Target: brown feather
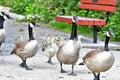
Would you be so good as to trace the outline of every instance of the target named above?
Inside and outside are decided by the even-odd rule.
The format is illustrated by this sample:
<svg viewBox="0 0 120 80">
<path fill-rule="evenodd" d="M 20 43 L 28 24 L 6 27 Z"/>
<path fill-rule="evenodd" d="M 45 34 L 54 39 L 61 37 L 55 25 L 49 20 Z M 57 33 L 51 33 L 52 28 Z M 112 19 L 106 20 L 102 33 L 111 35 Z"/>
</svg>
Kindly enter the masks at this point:
<svg viewBox="0 0 120 80">
<path fill-rule="evenodd" d="M 57 52 L 58 53 L 60 53 L 61 49 L 64 45 L 64 44 L 60 46 Z"/>
<path fill-rule="evenodd" d="M 100 53 L 101 52 L 103 51 L 100 50 L 93 50 L 89 52 L 83 57 L 83 61 L 85 62 L 85 60 L 94 56 Z"/>
<path fill-rule="evenodd" d="M 11 52 L 10 54 L 17 54 L 17 52 L 16 52 L 18 49 L 23 50 L 25 46 L 27 43 L 28 42 L 29 42 L 29 40 L 24 42 L 22 42 L 17 45 L 16 46 Z"/>
</svg>

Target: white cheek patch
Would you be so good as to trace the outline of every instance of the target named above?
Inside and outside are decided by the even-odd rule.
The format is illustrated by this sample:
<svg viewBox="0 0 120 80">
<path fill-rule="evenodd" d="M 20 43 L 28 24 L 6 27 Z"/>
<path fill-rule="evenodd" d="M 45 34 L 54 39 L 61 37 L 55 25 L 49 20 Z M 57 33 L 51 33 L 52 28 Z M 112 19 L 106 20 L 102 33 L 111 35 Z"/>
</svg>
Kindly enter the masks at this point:
<svg viewBox="0 0 120 80">
<path fill-rule="evenodd" d="M 74 22 L 74 23 L 78 21 L 78 17 L 77 16 L 74 20 L 72 17 L 72 22 Z"/>
<path fill-rule="evenodd" d="M 107 36 L 110 37 L 109 31 L 108 33 L 107 31 Z"/>
<path fill-rule="evenodd" d="M 0 11 L 0 16 L 4 16 L 3 15 Z"/>
<path fill-rule="evenodd" d="M 7 16 L 4 15 L 4 17 L 3 15 L 4 19 L 8 19 Z"/>
<path fill-rule="evenodd" d="M 31 23 L 30 22 L 30 27 L 34 28 L 35 26 Z"/>
<path fill-rule="evenodd" d="M 72 22 L 76 23 L 74 22 L 76 22 L 72 17 Z"/>
</svg>

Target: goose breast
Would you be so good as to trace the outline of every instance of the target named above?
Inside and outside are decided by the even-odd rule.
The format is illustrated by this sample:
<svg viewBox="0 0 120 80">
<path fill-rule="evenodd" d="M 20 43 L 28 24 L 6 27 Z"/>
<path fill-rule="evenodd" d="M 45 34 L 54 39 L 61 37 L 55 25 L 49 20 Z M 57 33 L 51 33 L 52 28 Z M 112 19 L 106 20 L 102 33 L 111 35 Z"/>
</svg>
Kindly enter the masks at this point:
<svg viewBox="0 0 120 80">
<path fill-rule="evenodd" d="M 27 58 L 34 56 L 37 52 L 38 48 L 38 44 L 36 40 L 32 40 L 28 42 L 24 48 L 23 53 L 24 57 Z"/>
<path fill-rule="evenodd" d="M 79 52 L 78 54 L 75 49 L 76 49 L 73 45 L 75 44 L 71 44 L 71 42 L 74 43 L 71 41 L 69 42 L 65 45 L 63 45 L 60 49 L 57 54 L 57 57 L 59 61 L 65 64 L 73 64 L 77 62 L 79 56 Z M 70 44 L 69 45 L 69 43 L 70 43 Z"/>
<path fill-rule="evenodd" d="M 112 53 L 105 51 L 98 53 L 97 55 L 87 59 L 85 61 L 86 64 L 89 69 L 94 72 L 102 72 L 106 71 L 111 68 L 114 62 L 114 58 L 112 54 Z"/>
</svg>

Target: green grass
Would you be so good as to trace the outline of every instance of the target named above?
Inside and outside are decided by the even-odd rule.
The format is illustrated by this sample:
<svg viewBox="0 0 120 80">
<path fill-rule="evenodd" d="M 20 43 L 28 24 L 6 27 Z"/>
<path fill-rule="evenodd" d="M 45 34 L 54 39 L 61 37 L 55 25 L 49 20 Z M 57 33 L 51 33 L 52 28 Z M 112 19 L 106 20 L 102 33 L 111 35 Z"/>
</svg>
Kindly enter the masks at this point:
<svg viewBox="0 0 120 80">
<path fill-rule="evenodd" d="M 70 33 L 72 28 L 72 25 L 67 23 L 62 22 L 58 22 L 56 21 L 52 23 L 51 22 L 52 27 L 58 30 L 65 32 Z M 88 36 L 92 36 L 93 35 L 93 31 L 91 27 L 85 26 L 78 26 L 77 29 L 77 33 L 83 35 Z"/>
<path fill-rule="evenodd" d="M 72 25 L 64 22 L 60 22 L 56 21 L 50 24 L 52 25 L 50 27 L 54 28 L 61 31 L 68 33 L 70 33 L 72 28 Z M 79 26 L 78 24 L 77 31 L 78 35 L 83 35 L 87 37 L 91 37 L 92 39 L 93 35 L 93 27 L 87 26 Z M 97 34 L 98 40 L 105 40 L 106 31 L 102 32 L 98 32 Z M 111 41 L 115 41 L 115 38 L 111 37 Z"/>
</svg>

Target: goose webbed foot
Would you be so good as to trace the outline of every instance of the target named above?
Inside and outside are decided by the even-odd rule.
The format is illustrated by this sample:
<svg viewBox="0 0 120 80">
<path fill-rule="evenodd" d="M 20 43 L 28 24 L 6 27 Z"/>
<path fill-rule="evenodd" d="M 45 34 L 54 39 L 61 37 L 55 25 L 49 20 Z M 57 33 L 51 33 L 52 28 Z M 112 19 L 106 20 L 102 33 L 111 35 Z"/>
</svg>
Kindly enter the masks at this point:
<svg viewBox="0 0 120 80">
<path fill-rule="evenodd" d="M 25 69 L 28 70 L 33 70 L 33 69 L 27 66 L 26 67 Z"/>
<path fill-rule="evenodd" d="M 24 64 L 22 63 L 19 65 L 23 68 L 25 68 Z"/>
<path fill-rule="evenodd" d="M 94 78 L 93 80 L 100 80 L 98 78 Z"/>
<path fill-rule="evenodd" d="M 72 72 L 73 73 L 67 74 L 73 76 L 77 76 L 77 74 L 76 74 Z"/>
<path fill-rule="evenodd" d="M 51 64 L 53 63 L 49 60 L 48 59 L 47 63 Z"/>
<path fill-rule="evenodd" d="M 60 63 L 61 71 L 59 72 L 63 73 L 67 73 L 64 69 L 63 71 L 62 64 L 63 63 Z"/>
<path fill-rule="evenodd" d="M 80 65 L 84 65 L 84 63 L 82 62 L 80 63 L 78 64 Z"/>
<path fill-rule="evenodd" d="M 67 73 L 65 70 L 61 69 L 61 73 Z"/>
<path fill-rule="evenodd" d="M 74 65 L 76 64 L 72 64 L 72 72 L 69 74 L 68 75 L 74 76 L 78 76 L 74 73 Z"/>
<path fill-rule="evenodd" d="M 51 60 L 51 57 L 47 62 L 47 63 L 52 64 L 53 64 Z"/>
<path fill-rule="evenodd" d="M 19 65 L 27 70 L 32 70 L 32 68 L 29 68 L 26 63 L 26 59 L 24 60 L 22 59 L 23 62 Z"/>
</svg>

